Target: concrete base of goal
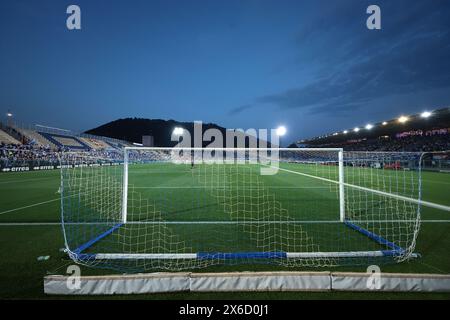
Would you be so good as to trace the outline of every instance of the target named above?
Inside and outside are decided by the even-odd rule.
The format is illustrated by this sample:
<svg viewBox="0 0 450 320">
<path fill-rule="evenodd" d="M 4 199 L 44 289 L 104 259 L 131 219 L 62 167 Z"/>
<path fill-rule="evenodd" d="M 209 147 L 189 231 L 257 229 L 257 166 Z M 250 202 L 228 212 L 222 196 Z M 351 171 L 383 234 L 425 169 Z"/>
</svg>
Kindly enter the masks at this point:
<svg viewBox="0 0 450 320">
<path fill-rule="evenodd" d="M 331 290 L 330 272 L 240 272 L 238 273 L 219 273 L 191 274 L 190 281 L 190 291 L 196 292 L 257 291 L 326 291 Z"/>
<path fill-rule="evenodd" d="M 172 292 L 189 291 L 190 287 L 189 277 L 189 273 L 153 273 L 149 274 L 125 275 L 101 276 L 81 276 L 77 285 L 73 277 L 53 275 L 44 277 L 44 291 L 46 294 L 59 295 L 103 295 L 126 294 L 144 294 L 153 293 Z"/>
<path fill-rule="evenodd" d="M 450 275 L 410 274 L 390 274 L 382 273 L 377 286 L 369 286 L 375 282 L 370 281 L 370 274 L 365 273 L 313 272 L 238 272 L 234 273 L 159 273 L 128 275 L 100 276 L 88 276 L 80 277 L 78 287 L 72 277 L 52 275 L 44 277 L 44 293 L 55 295 L 102 295 L 125 294 L 142 294 L 172 292 L 215 292 L 252 291 L 256 292 L 269 291 L 366 291 L 371 292 L 380 291 L 403 292 L 450 292 Z"/>
<path fill-rule="evenodd" d="M 371 275 L 367 273 L 332 273 L 332 289 L 338 291 L 378 291 L 401 292 L 450 292 L 450 275 L 428 274 L 418 274 L 382 273 L 379 278 L 379 280 L 373 281 L 370 280 Z M 376 288 L 370 289 L 368 283 L 375 284 L 378 282 Z"/>
</svg>

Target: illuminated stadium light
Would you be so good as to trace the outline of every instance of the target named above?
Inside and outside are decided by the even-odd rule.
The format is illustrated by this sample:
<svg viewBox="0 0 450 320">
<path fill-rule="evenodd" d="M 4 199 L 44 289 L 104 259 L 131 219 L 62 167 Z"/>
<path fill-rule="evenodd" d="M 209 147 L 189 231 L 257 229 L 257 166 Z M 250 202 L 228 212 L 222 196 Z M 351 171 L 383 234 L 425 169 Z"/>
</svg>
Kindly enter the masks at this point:
<svg viewBox="0 0 450 320">
<path fill-rule="evenodd" d="M 339 134 L 340 133 L 337 132 L 333 133 L 333 136 L 335 136 Z"/>
<path fill-rule="evenodd" d="M 343 133 L 346 134 L 348 133 L 348 130 L 344 130 Z"/>
<path fill-rule="evenodd" d="M 283 136 L 285 135 L 287 131 L 285 127 L 283 126 L 279 126 L 276 130 L 276 134 L 279 136 Z"/>
<path fill-rule="evenodd" d="M 8 126 L 12 126 L 12 122 L 13 116 L 12 112 L 9 109 L 6 114 L 7 120 L 7 124 Z"/>
<path fill-rule="evenodd" d="M 428 111 L 425 111 L 421 113 L 421 117 L 423 118 L 427 118 L 431 116 L 432 114 L 432 113 Z"/>
<path fill-rule="evenodd" d="M 360 130 L 358 127 L 354 128 L 353 132 L 354 131 L 355 132 L 359 132 Z"/>
<path fill-rule="evenodd" d="M 173 134 L 176 135 L 182 135 L 184 131 L 184 129 L 180 127 L 175 127 L 173 131 Z"/>
<path fill-rule="evenodd" d="M 368 130 L 369 130 L 373 128 L 373 125 L 372 124 L 368 124 L 364 127 Z"/>
<path fill-rule="evenodd" d="M 404 123 L 408 121 L 409 119 L 409 118 L 405 116 L 402 116 L 398 118 L 398 120 L 400 123 Z"/>
<path fill-rule="evenodd" d="M 385 120 L 384 122 L 382 122 L 383 127 L 384 126 L 388 124 Z"/>
</svg>

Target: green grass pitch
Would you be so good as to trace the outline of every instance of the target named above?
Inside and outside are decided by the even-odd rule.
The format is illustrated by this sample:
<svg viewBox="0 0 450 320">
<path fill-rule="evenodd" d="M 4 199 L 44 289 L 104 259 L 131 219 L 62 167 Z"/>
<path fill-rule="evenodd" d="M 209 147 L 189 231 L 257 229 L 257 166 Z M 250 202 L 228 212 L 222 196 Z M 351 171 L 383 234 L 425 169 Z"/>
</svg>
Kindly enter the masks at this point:
<svg viewBox="0 0 450 320">
<path fill-rule="evenodd" d="M 48 298 L 43 293 L 43 276 L 47 274 L 64 274 L 70 262 L 60 250 L 64 246 L 60 222 L 60 196 L 57 192 L 60 181 L 60 171 L 50 171 L 15 173 L 4 173 L 0 175 L 0 241 L 1 245 L 0 258 L 0 298 Z M 422 257 L 405 263 L 382 266 L 382 272 L 427 273 L 450 273 L 450 218 L 449 213 L 423 207 L 421 211 L 422 223 L 417 244 L 416 251 L 421 253 Z M 342 293 L 310 293 L 292 292 L 290 293 L 212 293 L 204 294 L 182 293 L 119 297 L 115 298 L 171 299 L 327 299 L 341 298 L 345 299 L 424 298 L 435 298 L 450 299 L 450 294 L 430 294 Z M 299 193 L 297 189 L 288 187 L 297 185 L 299 177 L 294 178 L 290 175 L 280 175 L 265 182 L 265 186 L 270 188 L 279 200 L 286 204 L 288 212 L 299 212 L 296 207 L 308 208 L 315 214 L 306 218 L 318 220 L 338 219 L 337 200 L 334 189 L 327 190 L 328 200 L 324 200 L 319 188 Z M 423 200 L 450 206 L 450 175 L 442 173 L 423 172 L 422 177 Z M 188 181 L 193 181 L 179 174 L 170 175 L 162 171 L 153 175 L 152 184 L 158 186 L 184 186 L 191 191 L 182 193 L 202 205 L 208 204 L 208 196 L 189 187 Z M 197 210 L 195 216 L 184 214 L 193 204 L 187 204 L 182 195 L 174 197 L 175 201 L 167 200 L 166 208 L 172 208 L 171 216 L 164 216 L 165 220 L 195 219 L 210 220 L 211 209 Z M 200 272 L 215 271 L 310 270 L 312 268 L 286 268 L 267 265 L 246 265 L 232 266 L 213 266 L 196 271 Z M 170 196 L 166 189 L 144 189 L 148 183 L 139 168 L 130 172 L 130 181 L 143 196 L 151 197 L 157 191 L 162 198 Z M 325 268 L 334 271 L 365 271 L 365 266 L 353 267 Z M 105 273 L 105 271 L 82 267 L 82 275 Z M 39 256 L 51 256 L 48 260 L 37 261 Z M 226 216 L 220 217 L 214 215 L 214 219 L 226 219 Z M 194 245 L 201 245 L 201 239 Z M 305 179 L 308 186 L 313 186 Z M 288 179 L 298 179 L 293 182 Z M 235 234 L 229 240 L 239 235 Z M 191 173 L 186 170 L 189 177 Z"/>
</svg>

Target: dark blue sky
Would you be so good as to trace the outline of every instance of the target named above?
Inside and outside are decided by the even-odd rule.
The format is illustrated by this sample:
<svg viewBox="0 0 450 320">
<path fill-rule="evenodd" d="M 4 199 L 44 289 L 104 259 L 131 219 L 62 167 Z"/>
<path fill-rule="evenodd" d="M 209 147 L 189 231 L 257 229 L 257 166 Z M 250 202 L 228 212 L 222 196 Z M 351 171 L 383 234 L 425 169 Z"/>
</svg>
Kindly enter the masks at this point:
<svg viewBox="0 0 450 320">
<path fill-rule="evenodd" d="M 0 110 L 3 114 L 11 108 L 17 120 L 77 130 L 85 130 L 121 117 L 170 118 L 182 121 L 202 120 L 231 128 L 273 128 L 280 124 L 288 126 L 290 141 L 396 117 L 402 113 L 412 113 L 450 105 L 450 1 L 366 1 L 362 0 L 344 1 L 189 0 L 180 1 L 64 0 L 1 0 L 0 7 Z M 82 9 L 82 31 L 66 30 L 66 7 L 77 3 Z M 371 31 L 366 28 L 366 7 L 371 4 L 380 5 L 382 13 L 382 31 Z"/>
</svg>

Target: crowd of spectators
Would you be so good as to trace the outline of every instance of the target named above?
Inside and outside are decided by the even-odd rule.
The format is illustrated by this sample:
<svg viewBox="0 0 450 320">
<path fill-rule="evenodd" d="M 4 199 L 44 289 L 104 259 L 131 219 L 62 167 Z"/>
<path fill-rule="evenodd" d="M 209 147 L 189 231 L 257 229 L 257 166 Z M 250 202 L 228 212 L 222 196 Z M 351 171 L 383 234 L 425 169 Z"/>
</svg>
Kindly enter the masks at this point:
<svg viewBox="0 0 450 320">
<path fill-rule="evenodd" d="M 19 145 L 11 144 L 0 144 L 0 165 L 5 166 L 13 163 L 18 165 L 22 165 L 28 163 L 34 162 L 39 165 L 40 162 L 49 164 L 56 163 L 58 160 L 57 154 L 58 153 L 46 146 L 33 145 L 29 144 L 23 144 Z"/>
<path fill-rule="evenodd" d="M 81 156 L 90 156 L 91 158 L 95 157 L 101 159 L 119 160 L 119 159 L 123 158 L 122 152 L 113 148 L 100 150 L 89 150 L 91 151 L 84 150 L 74 151 L 67 148 L 53 149 L 48 146 L 44 146 L 36 144 L 8 144 L 0 143 L 0 167 L 23 166 L 29 166 L 31 165 L 36 166 L 59 165 L 60 157 L 58 156 L 64 152 L 69 152 Z"/>
<path fill-rule="evenodd" d="M 423 135 L 411 135 L 392 137 L 382 137 L 371 139 L 362 139 L 350 141 L 346 141 L 341 143 L 314 145 L 314 147 L 333 147 L 342 148 L 347 151 L 386 151 L 409 152 L 420 152 L 443 151 L 450 150 L 450 134 Z"/>
</svg>

